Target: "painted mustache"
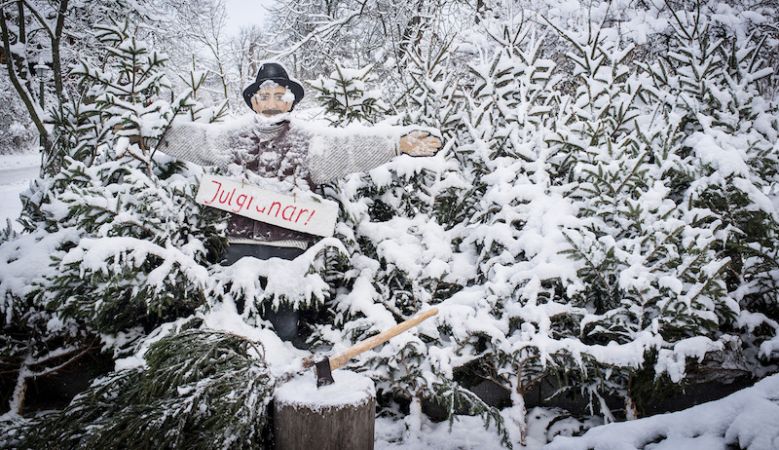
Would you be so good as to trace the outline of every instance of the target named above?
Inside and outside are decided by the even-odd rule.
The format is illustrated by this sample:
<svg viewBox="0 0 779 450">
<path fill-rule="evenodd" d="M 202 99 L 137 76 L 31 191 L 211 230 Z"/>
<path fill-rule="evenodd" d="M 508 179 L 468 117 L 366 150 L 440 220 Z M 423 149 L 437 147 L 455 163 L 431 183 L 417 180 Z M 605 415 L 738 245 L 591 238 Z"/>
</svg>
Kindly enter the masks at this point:
<svg viewBox="0 0 779 450">
<path fill-rule="evenodd" d="M 284 112 L 278 109 L 267 109 L 262 111 L 262 114 L 266 115 L 270 115 L 281 114 Z"/>
</svg>

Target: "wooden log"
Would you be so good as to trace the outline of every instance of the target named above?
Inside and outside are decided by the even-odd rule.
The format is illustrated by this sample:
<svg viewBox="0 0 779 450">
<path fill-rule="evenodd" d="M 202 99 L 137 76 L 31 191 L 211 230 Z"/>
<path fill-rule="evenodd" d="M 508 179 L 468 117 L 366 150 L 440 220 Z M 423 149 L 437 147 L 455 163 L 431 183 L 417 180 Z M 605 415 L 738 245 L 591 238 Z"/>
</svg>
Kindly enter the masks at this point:
<svg viewBox="0 0 779 450">
<path fill-rule="evenodd" d="M 314 371 L 309 372 L 286 383 L 277 390 L 274 397 L 274 424 L 275 448 L 279 450 L 352 450 L 372 450 L 374 445 L 375 401 L 375 386 L 370 378 L 344 370 L 337 370 L 333 375 L 335 383 L 317 389 Z"/>
</svg>

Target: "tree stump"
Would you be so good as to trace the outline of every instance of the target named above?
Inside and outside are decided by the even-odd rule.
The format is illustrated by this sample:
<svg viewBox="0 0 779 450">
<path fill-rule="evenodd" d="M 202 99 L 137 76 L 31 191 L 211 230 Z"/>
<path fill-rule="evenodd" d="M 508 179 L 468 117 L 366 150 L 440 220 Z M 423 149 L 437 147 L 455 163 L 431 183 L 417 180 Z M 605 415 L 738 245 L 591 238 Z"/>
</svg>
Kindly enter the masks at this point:
<svg viewBox="0 0 779 450">
<path fill-rule="evenodd" d="M 277 389 L 274 399 L 274 429 L 276 450 L 372 450 L 374 446 L 375 402 L 375 388 L 371 379 L 353 372 L 338 370 L 333 372 L 334 384 L 317 388 L 313 370 L 288 382 Z"/>
</svg>

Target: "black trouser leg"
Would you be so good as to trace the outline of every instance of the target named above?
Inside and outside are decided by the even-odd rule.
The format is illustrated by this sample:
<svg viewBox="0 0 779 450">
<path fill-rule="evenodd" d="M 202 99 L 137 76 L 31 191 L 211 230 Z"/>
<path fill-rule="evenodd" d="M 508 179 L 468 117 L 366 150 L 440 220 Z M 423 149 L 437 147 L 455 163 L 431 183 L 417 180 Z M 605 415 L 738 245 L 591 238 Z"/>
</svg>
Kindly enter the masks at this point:
<svg viewBox="0 0 779 450">
<path fill-rule="evenodd" d="M 249 256 L 264 260 L 272 258 L 278 258 L 291 261 L 304 252 L 302 249 L 249 244 L 228 244 L 222 265 L 231 265 L 243 257 Z M 270 308 L 265 308 L 262 315 L 263 319 L 270 321 L 280 339 L 284 341 L 292 341 L 297 348 L 304 344 L 304 340 L 298 339 L 298 325 L 300 313 L 288 305 L 282 305 L 275 311 Z M 261 279 L 261 284 L 264 288 L 266 284 L 266 279 Z"/>
<path fill-rule="evenodd" d="M 265 260 L 272 258 L 278 258 L 286 260 L 292 260 L 306 251 L 298 248 L 282 247 L 277 247 L 253 244 L 228 244 L 225 254 L 223 258 L 222 265 L 231 265 L 243 257 L 250 256 L 258 259 Z"/>
</svg>

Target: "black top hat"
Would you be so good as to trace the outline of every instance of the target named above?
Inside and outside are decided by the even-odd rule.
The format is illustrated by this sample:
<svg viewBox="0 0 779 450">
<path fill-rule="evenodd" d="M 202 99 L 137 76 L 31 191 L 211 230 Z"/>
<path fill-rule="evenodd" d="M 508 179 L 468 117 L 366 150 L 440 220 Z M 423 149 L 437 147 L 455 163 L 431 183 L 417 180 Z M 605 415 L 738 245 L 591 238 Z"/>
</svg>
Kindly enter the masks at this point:
<svg viewBox="0 0 779 450">
<path fill-rule="evenodd" d="M 248 86 L 243 92 L 244 99 L 247 105 L 251 108 L 251 99 L 259 89 L 261 84 L 267 81 L 272 81 L 282 86 L 289 88 L 294 95 L 295 99 L 293 103 L 293 106 L 302 100 L 304 93 L 303 87 L 295 81 L 290 79 L 286 71 L 283 66 L 277 63 L 263 63 L 259 70 L 255 82 Z"/>
</svg>

